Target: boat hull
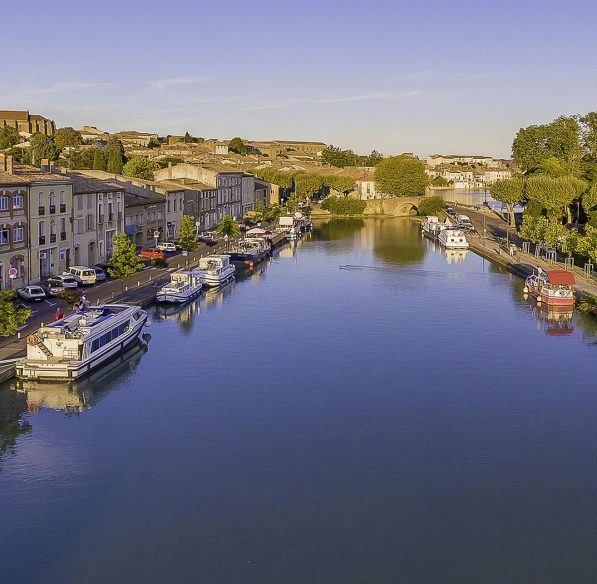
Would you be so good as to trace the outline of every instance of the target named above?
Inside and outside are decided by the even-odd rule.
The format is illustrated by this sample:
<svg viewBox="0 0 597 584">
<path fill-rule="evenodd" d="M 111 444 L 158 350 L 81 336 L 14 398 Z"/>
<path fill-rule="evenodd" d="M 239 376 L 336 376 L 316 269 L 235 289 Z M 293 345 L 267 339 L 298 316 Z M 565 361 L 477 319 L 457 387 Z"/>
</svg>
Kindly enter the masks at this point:
<svg viewBox="0 0 597 584">
<path fill-rule="evenodd" d="M 569 308 L 574 307 L 575 303 L 575 297 L 563 297 L 551 296 L 546 294 L 542 294 L 535 290 L 531 289 L 529 293 L 533 298 L 547 307 L 564 307 Z"/>
<path fill-rule="evenodd" d="M 183 304 L 193 300 L 201 294 L 202 286 L 186 293 L 161 292 L 157 294 L 155 302 L 159 303 L 174 304 Z"/>
<path fill-rule="evenodd" d="M 128 345 L 137 340 L 149 316 L 145 312 L 128 332 L 120 336 L 118 341 L 113 346 L 99 354 L 84 361 L 36 363 L 18 362 L 16 368 L 16 377 L 22 380 L 51 381 L 68 381 L 81 378 L 121 353 Z"/>
</svg>

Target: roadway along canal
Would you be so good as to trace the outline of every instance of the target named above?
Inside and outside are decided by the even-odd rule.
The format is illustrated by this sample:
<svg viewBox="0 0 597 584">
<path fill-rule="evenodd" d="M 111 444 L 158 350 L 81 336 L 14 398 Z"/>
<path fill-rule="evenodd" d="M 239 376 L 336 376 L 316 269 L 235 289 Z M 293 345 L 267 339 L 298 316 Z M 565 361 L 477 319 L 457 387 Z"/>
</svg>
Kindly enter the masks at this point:
<svg viewBox="0 0 597 584">
<path fill-rule="evenodd" d="M 597 569 L 597 383 L 595 323 L 578 315 L 550 323 L 521 297 L 522 282 L 471 253 L 445 255 L 420 237 L 418 225 L 406 219 L 322 220 L 293 253 L 289 247 L 258 272 L 179 311 L 154 312 L 148 351 L 136 351 L 76 387 L 40 385 L 18 392 L 7 386 L 0 392 L 0 564 L 3 581 L 23 583 L 343 583 L 593 583 Z"/>
</svg>

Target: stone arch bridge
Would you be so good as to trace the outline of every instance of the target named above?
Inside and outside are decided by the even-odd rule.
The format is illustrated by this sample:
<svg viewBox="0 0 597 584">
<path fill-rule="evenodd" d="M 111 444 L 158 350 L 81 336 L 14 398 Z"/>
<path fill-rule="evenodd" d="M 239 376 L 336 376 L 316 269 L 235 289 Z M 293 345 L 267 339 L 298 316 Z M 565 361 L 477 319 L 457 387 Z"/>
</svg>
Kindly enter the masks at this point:
<svg viewBox="0 0 597 584">
<path fill-rule="evenodd" d="M 416 214 L 420 203 L 424 197 L 419 196 L 417 197 L 390 197 L 382 199 L 372 199 L 366 201 L 367 205 L 363 213 L 366 215 L 380 215 L 407 216 Z"/>
</svg>

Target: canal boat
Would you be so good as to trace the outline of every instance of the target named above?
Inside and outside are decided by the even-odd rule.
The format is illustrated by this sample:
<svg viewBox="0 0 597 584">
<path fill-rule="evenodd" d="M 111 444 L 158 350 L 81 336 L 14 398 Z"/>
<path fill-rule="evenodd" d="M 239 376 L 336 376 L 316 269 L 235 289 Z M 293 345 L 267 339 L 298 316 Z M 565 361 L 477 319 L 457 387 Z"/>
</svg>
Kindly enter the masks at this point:
<svg viewBox="0 0 597 584">
<path fill-rule="evenodd" d="M 19 379 L 52 380 L 68 380 L 77 379 L 89 373 L 106 361 L 121 353 L 131 343 L 137 339 L 147 321 L 148 314 L 138 306 L 122 304 L 99 305 L 79 311 L 42 327 L 35 333 L 27 336 L 27 356 L 16 363 L 16 374 Z"/>
<path fill-rule="evenodd" d="M 464 232 L 459 229 L 447 228 L 440 231 L 438 238 L 438 242 L 447 249 L 468 249 L 469 245 Z"/>
<path fill-rule="evenodd" d="M 536 272 L 525 279 L 524 294 L 528 294 L 535 299 L 538 303 L 542 303 L 549 307 L 573 307 L 575 303 L 575 294 L 574 290 L 575 278 L 573 273 L 562 270 L 553 270 L 545 272 L 539 267 Z"/>
<path fill-rule="evenodd" d="M 269 242 L 270 248 L 272 250 L 279 246 L 283 244 L 287 241 L 287 237 L 285 233 L 281 231 L 269 231 L 259 227 L 255 227 L 247 231 L 246 234 L 247 237 L 261 237 L 265 239 Z"/>
<path fill-rule="evenodd" d="M 435 241 L 438 239 L 440 232 L 452 226 L 450 221 L 448 220 L 448 223 L 440 221 L 437 216 L 428 216 L 425 220 L 422 225 L 422 232 L 424 236 L 430 239 Z"/>
<path fill-rule="evenodd" d="M 234 278 L 235 270 L 235 266 L 231 264 L 229 255 L 210 255 L 200 259 L 198 267 L 203 285 L 209 287 L 218 286 Z"/>
<path fill-rule="evenodd" d="M 270 253 L 271 249 L 271 245 L 269 241 L 262 237 L 245 237 L 237 242 L 236 247 L 229 252 L 230 257 L 230 261 L 235 267 L 246 268 L 252 268 L 267 257 Z"/>
<path fill-rule="evenodd" d="M 194 299 L 201 294 L 203 283 L 199 270 L 196 269 L 192 270 L 183 270 L 174 272 L 170 275 L 171 281 L 160 289 L 156 297 L 156 302 L 163 303 L 182 304 Z"/>
</svg>

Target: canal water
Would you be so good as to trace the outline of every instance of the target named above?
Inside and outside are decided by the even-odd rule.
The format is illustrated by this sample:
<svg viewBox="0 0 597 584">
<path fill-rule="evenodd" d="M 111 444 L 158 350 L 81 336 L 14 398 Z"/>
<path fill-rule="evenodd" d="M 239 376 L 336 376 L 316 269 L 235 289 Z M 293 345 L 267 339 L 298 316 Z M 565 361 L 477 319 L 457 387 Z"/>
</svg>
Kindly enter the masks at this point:
<svg viewBox="0 0 597 584">
<path fill-rule="evenodd" d="M 523 298 L 521 281 L 470 252 L 443 253 L 421 237 L 417 224 L 407 218 L 318 221 L 312 234 L 294 248 L 288 247 L 252 276 L 214 292 L 182 310 L 152 311 L 151 340 L 76 387 L 36 385 L 16 391 L 9 382 L 0 392 L 0 572 L 2 582 L 27 583 L 427 583 L 590 583 L 597 577 L 597 349 L 594 323 L 578 315 L 544 315 Z"/>
</svg>

